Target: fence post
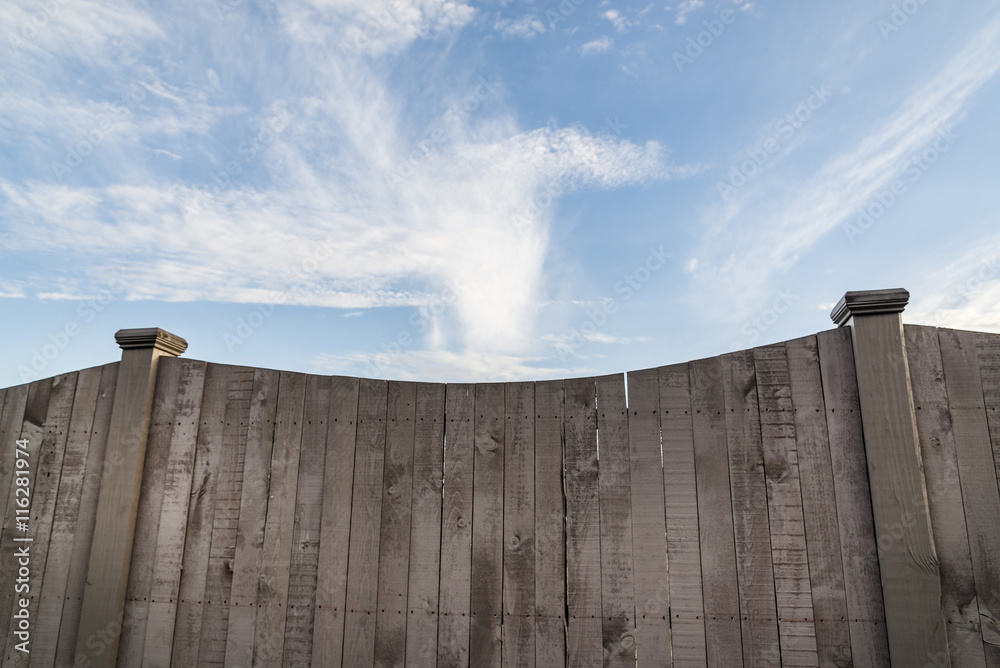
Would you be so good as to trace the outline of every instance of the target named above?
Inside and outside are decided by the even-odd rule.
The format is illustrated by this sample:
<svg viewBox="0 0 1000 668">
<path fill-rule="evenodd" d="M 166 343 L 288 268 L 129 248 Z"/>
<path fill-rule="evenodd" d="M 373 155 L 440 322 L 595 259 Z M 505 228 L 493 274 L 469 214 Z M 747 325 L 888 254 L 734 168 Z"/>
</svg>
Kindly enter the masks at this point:
<svg viewBox="0 0 1000 668">
<path fill-rule="evenodd" d="M 942 612 L 939 567 L 933 539 L 920 451 L 901 314 L 909 299 L 909 293 L 902 289 L 846 292 L 830 316 L 838 326 L 851 326 L 865 447 L 867 458 L 891 663 L 894 667 L 950 666 L 945 624 Z"/>
<path fill-rule="evenodd" d="M 114 337 L 123 350 L 115 392 L 97 508 L 97 512 L 76 644 L 76 657 L 86 656 L 86 666 L 111 668 L 116 665 L 119 639 L 121 633 L 137 511 L 158 360 L 162 356 L 179 356 L 188 345 L 183 339 L 158 328 L 119 330 Z"/>
</svg>

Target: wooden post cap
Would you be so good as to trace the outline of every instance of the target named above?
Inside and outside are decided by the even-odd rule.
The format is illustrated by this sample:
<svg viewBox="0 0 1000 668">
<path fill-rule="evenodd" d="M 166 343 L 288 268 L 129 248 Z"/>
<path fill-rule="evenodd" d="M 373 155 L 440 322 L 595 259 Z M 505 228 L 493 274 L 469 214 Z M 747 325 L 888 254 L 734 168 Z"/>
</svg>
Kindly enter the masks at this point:
<svg viewBox="0 0 1000 668">
<path fill-rule="evenodd" d="M 118 331 L 114 336 L 121 349 L 152 348 L 158 349 L 172 356 L 178 356 L 186 350 L 188 343 L 182 338 L 159 328 L 123 329 Z"/>
<path fill-rule="evenodd" d="M 851 317 L 857 315 L 867 315 L 885 313 L 899 313 L 903 311 L 909 300 L 909 292 L 903 288 L 846 292 L 830 314 L 832 319 L 839 327 L 847 324 Z"/>
</svg>

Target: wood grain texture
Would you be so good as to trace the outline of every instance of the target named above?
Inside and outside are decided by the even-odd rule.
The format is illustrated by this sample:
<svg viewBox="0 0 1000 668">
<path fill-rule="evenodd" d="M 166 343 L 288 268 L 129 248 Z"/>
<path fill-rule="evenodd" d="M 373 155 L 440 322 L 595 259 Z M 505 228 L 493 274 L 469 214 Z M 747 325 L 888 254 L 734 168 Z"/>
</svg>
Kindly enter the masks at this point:
<svg viewBox="0 0 1000 668">
<path fill-rule="evenodd" d="M 317 582 L 328 425 L 327 421 L 330 410 L 332 379 L 328 376 L 307 375 L 297 482 L 284 637 L 283 664 L 308 666 L 312 658 L 317 588 Z"/>
<path fill-rule="evenodd" d="M 564 380 L 564 418 L 566 518 L 567 606 L 568 611 L 567 642 L 568 666 L 603 666 L 602 628 L 599 479 L 595 396 L 596 388 L 594 378 Z"/>
<path fill-rule="evenodd" d="M 845 668 L 853 664 L 837 506 L 833 501 L 836 495 L 816 337 L 810 336 L 785 343 L 794 412 L 795 430 L 813 607 L 815 616 L 817 655 L 820 665 Z"/>
<path fill-rule="evenodd" d="M 536 614 L 535 665 L 539 667 L 563 665 L 566 658 L 565 580 L 566 574 L 563 480 L 563 381 L 535 382 L 535 517 L 534 521 L 535 551 L 535 598 Z"/>
<path fill-rule="evenodd" d="M 165 668 L 170 665 L 170 653 L 176 620 L 186 534 L 192 497 L 192 487 L 196 453 L 201 422 L 207 371 L 205 362 L 170 358 L 161 360 L 161 364 L 178 367 L 180 375 L 174 422 L 171 432 L 169 452 L 165 470 L 157 472 L 164 478 L 162 503 L 160 505 L 159 526 L 151 575 L 149 613 L 143 646 L 142 665 Z M 214 415 L 216 424 L 221 426 L 222 408 Z M 216 428 L 216 433 L 221 435 L 221 429 Z"/>
<path fill-rule="evenodd" d="M 296 498 L 298 487 L 299 462 L 304 426 L 305 396 L 308 377 L 303 374 L 282 372 L 279 381 L 278 402 L 269 467 L 265 522 L 257 591 L 255 627 L 252 643 L 253 649 L 253 666 L 279 666 L 283 659 L 292 547 L 295 525 Z"/>
<path fill-rule="evenodd" d="M 881 578 L 874 529 L 874 523 L 854 361 L 851 332 L 847 327 L 819 333 L 817 339 L 837 508 L 851 639 L 852 658 L 856 667 L 889 666 L 889 657 L 881 585 Z"/>
<path fill-rule="evenodd" d="M 1000 485 L 1000 334 L 978 333 L 974 335 L 978 355 L 987 422 L 991 439 L 995 469 L 998 482 Z M 1000 666 L 1000 647 L 988 643 L 985 649 L 991 665 Z M 1000 633 L 1000 620 L 994 620 L 994 629 Z"/>
<path fill-rule="evenodd" d="M 937 328 L 905 325 L 904 329 L 922 458 L 937 554 L 940 561 L 942 596 L 942 611 L 948 624 L 949 645 L 952 663 L 957 666 L 984 666 L 985 662 L 974 578 L 951 417 L 938 337 Z"/>
<path fill-rule="evenodd" d="M 659 373 L 656 369 L 628 373 L 628 435 L 630 459 L 630 485 L 634 571 L 636 634 L 636 658 L 639 666 L 671 666 L 671 645 L 665 507 L 660 428 Z"/>
<path fill-rule="evenodd" d="M 500 383 L 485 383 L 476 385 L 472 548 L 470 646 L 470 665 L 488 667 L 501 665 L 503 519 L 505 402 L 504 385 Z"/>
<path fill-rule="evenodd" d="M 245 460 L 252 401 L 255 396 L 255 368 L 233 367 L 230 374 L 220 461 L 218 467 L 218 478 L 215 483 L 210 550 L 204 591 L 200 599 L 202 607 L 197 664 L 208 665 L 222 665 L 225 659 L 235 559 L 245 465 Z"/>
<path fill-rule="evenodd" d="M 782 666 L 818 666 L 818 659 L 813 605 L 800 480 L 795 411 L 792 400 L 787 357 L 784 343 L 752 349 L 756 373 L 765 477 L 767 485 L 767 507 L 771 538 L 775 601 L 777 609 L 781 659 Z"/>
<path fill-rule="evenodd" d="M 386 431 L 387 381 L 361 379 L 359 389 L 357 431 L 349 554 L 343 657 L 344 666 L 374 666 L 375 636 L 383 477 L 385 457 Z"/>
<path fill-rule="evenodd" d="M 73 545 L 67 581 L 55 661 L 55 665 L 70 665 L 76 661 L 81 609 L 86 583 L 88 563 L 94 536 L 98 498 L 105 462 L 106 447 L 116 391 L 120 361 L 103 367 L 87 453 L 82 487 L 77 496 L 67 498 L 67 504 L 76 505 L 76 514 L 73 529 Z M 101 639 L 84 637 L 94 645 L 82 653 L 86 660 L 99 647 L 106 652 Z"/>
<path fill-rule="evenodd" d="M 148 616 L 152 574 L 164 487 L 164 473 L 170 453 L 171 436 L 179 397 L 180 366 L 159 360 L 140 489 L 133 546 L 125 602 L 127 612 L 122 621 L 121 637 L 118 650 L 118 660 L 121 665 L 141 665 L 143 656 Z"/>
<path fill-rule="evenodd" d="M 744 665 L 737 563 L 733 521 L 733 506 L 726 427 L 725 404 L 721 358 L 713 358 L 689 363 L 697 493 L 705 617 L 707 666 L 726 668 Z"/>
<path fill-rule="evenodd" d="M 275 438 L 276 414 L 279 401 L 283 398 L 280 387 L 284 374 L 271 370 L 256 369 L 247 428 L 242 485 L 237 527 L 235 554 L 232 566 L 232 580 L 229 598 L 229 616 L 226 632 L 224 665 L 228 668 L 246 668 L 253 663 L 255 626 L 269 492 L 270 469 Z"/>
<path fill-rule="evenodd" d="M 959 476 L 969 536 L 969 543 L 977 595 L 983 641 L 989 649 L 988 663 L 992 663 L 1000 646 L 1000 529 L 1000 494 L 991 444 L 978 358 L 976 337 L 975 333 L 939 328 L 938 333 L 959 470 Z"/>
<path fill-rule="evenodd" d="M 79 372 L 74 393 L 73 406 L 68 427 L 57 491 L 52 510 L 51 526 L 44 575 L 40 590 L 40 598 L 35 619 L 35 634 L 30 661 L 31 665 L 44 666 L 54 665 L 56 649 L 72 552 L 80 499 L 87 462 L 87 456 L 98 398 L 102 373 L 102 367 L 94 367 Z"/>
<path fill-rule="evenodd" d="M 438 667 L 456 668 L 469 665 L 469 647 L 471 588 L 471 574 L 474 458 L 475 446 L 475 386 L 470 384 L 448 384 L 446 388 L 446 433 L 445 437 L 441 550 L 441 577 L 439 597 L 438 648 Z"/>
<path fill-rule="evenodd" d="M 533 383 L 505 383 L 505 402 L 503 534 L 503 650 L 502 664 L 535 667 L 535 458 L 535 388 Z"/>
<path fill-rule="evenodd" d="M 661 435 L 662 442 L 664 502 L 669 578 L 668 582 L 671 619 L 671 647 L 674 663 L 679 666 L 703 666 L 707 663 L 698 504 L 695 467 L 695 453 L 691 403 L 690 373 L 687 364 L 678 364 L 660 368 L 658 372 Z"/>
<path fill-rule="evenodd" d="M 147 634 L 147 643 L 150 647 L 150 661 L 157 666 L 196 664 L 199 656 L 213 534 L 214 515 L 216 504 L 216 492 L 220 478 L 225 441 L 228 400 L 231 389 L 231 376 L 238 368 L 225 365 L 207 364 L 205 371 L 205 379 L 198 425 L 189 505 L 184 532 L 184 548 L 177 597 L 177 612 L 168 637 Z"/>
<path fill-rule="evenodd" d="M 628 418 L 626 408 L 624 377 L 620 374 L 596 378 L 597 426 L 599 462 L 598 474 L 599 480 L 600 523 L 602 639 L 605 666 L 636 666 L 635 598 L 633 578 L 632 519 Z"/>
<path fill-rule="evenodd" d="M 411 512 L 416 403 L 416 383 L 390 382 L 388 388 L 386 447 L 382 488 L 382 499 L 376 627 L 375 664 L 378 668 L 403 666 L 405 661 L 408 578 L 411 526 Z"/>
<path fill-rule="evenodd" d="M 318 561 L 315 623 L 311 656 L 313 666 L 334 667 L 341 666 L 343 654 L 349 553 L 355 472 L 355 463 L 361 455 L 357 451 L 360 382 L 357 378 L 333 377 L 331 381 L 331 395 L 329 408 Z M 369 421 L 372 421 L 370 401 L 365 411 Z"/>
<path fill-rule="evenodd" d="M 30 497 L 19 496 L 15 500 L 14 514 L 16 518 L 28 523 L 27 533 L 19 531 L 16 525 L 12 527 L 13 538 L 30 537 L 31 575 L 27 582 L 16 582 L 17 589 L 10 591 L 16 598 L 27 600 L 27 619 L 34 621 L 38 612 L 55 505 L 78 379 L 77 372 L 54 377 L 44 423 L 44 432 L 37 452 L 38 458 L 29 464 L 35 469 L 29 490 Z M 28 652 L 18 651 L 16 646 L 21 639 L 13 634 L 19 630 L 20 620 L 12 615 L 7 635 L 9 639 L 4 666 L 28 666 L 33 641 L 27 645 Z M 15 550 L 25 543 L 11 543 Z M 13 605 L 15 611 L 20 610 L 19 601 Z M 19 587 L 25 584 L 29 587 L 26 591 Z M 8 450 L 15 449 L 8 441 Z M 12 565 L 17 562 L 11 553 Z M 4 559 L 9 553 L 3 552 Z"/>
<path fill-rule="evenodd" d="M 418 383 L 416 393 L 416 399 L 410 551 L 407 603 L 408 613 L 406 633 L 406 664 L 435 666 L 437 650 L 442 507 L 442 492 L 445 430 L 445 384 Z"/>
</svg>

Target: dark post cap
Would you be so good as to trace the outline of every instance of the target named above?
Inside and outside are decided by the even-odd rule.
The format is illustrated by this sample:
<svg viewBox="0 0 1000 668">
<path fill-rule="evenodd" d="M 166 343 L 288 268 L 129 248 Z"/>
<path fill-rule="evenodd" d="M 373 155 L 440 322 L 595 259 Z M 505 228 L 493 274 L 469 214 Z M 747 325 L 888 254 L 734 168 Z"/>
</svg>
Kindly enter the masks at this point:
<svg viewBox="0 0 1000 668">
<path fill-rule="evenodd" d="M 845 325 L 853 316 L 889 313 L 898 313 L 903 311 L 909 300 L 909 292 L 903 288 L 861 291 L 848 291 L 831 312 L 831 319 L 839 326 Z"/>
<path fill-rule="evenodd" d="M 187 348 L 187 342 L 182 338 L 159 328 L 121 329 L 114 336 L 121 349 L 155 348 L 174 356 L 182 354 Z"/>
</svg>

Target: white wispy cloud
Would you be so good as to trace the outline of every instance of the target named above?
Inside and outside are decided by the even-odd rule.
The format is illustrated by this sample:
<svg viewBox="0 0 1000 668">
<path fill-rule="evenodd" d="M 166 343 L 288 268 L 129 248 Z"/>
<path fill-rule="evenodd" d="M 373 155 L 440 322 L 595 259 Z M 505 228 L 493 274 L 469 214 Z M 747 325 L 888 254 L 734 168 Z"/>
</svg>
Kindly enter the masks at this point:
<svg viewBox="0 0 1000 668">
<path fill-rule="evenodd" d="M 630 27 L 638 25 L 638 21 L 630 20 L 619 11 L 616 9 L 610 9 L 603 12 L 601 16 L 612 23 L 618 32 L 624 32 Z"/>
<path fill-rule="evenodd" d="M 704 6 L 704 0 L 683 0 L 677 8 L 676 13 L 675 23 L 681 25 L 686 23 L 688 16 Z"/>
<path fill-rule="evenodd" d="M 494 24 L 494 29 L 500 32 L 504 37 L 523 38 L 529 38 L 546 32 L 546 26 L 537 16 L 531 15 L 527 15 L 517 19 L 501 19 Z"/>
<path fill-rule="evenodd" d="M 923 275 L 918 283 L 908 287 L 914 300 L 903 313 L 905 322 L 967 330 L 1000 332 L 1000 311 L 997 307 L 1000 302 L 1000 235 L 976 240 L 975 247 L 952 256 L 944 266 Z"/>
<path fill-rule="evenodd" d="M 609 36 L 603 36 L 599 38 L 586 43 L 581 48 L 581 55 L 588 55 L 606 53 L 613 48 L 614 42 Z"/>
</svg>

